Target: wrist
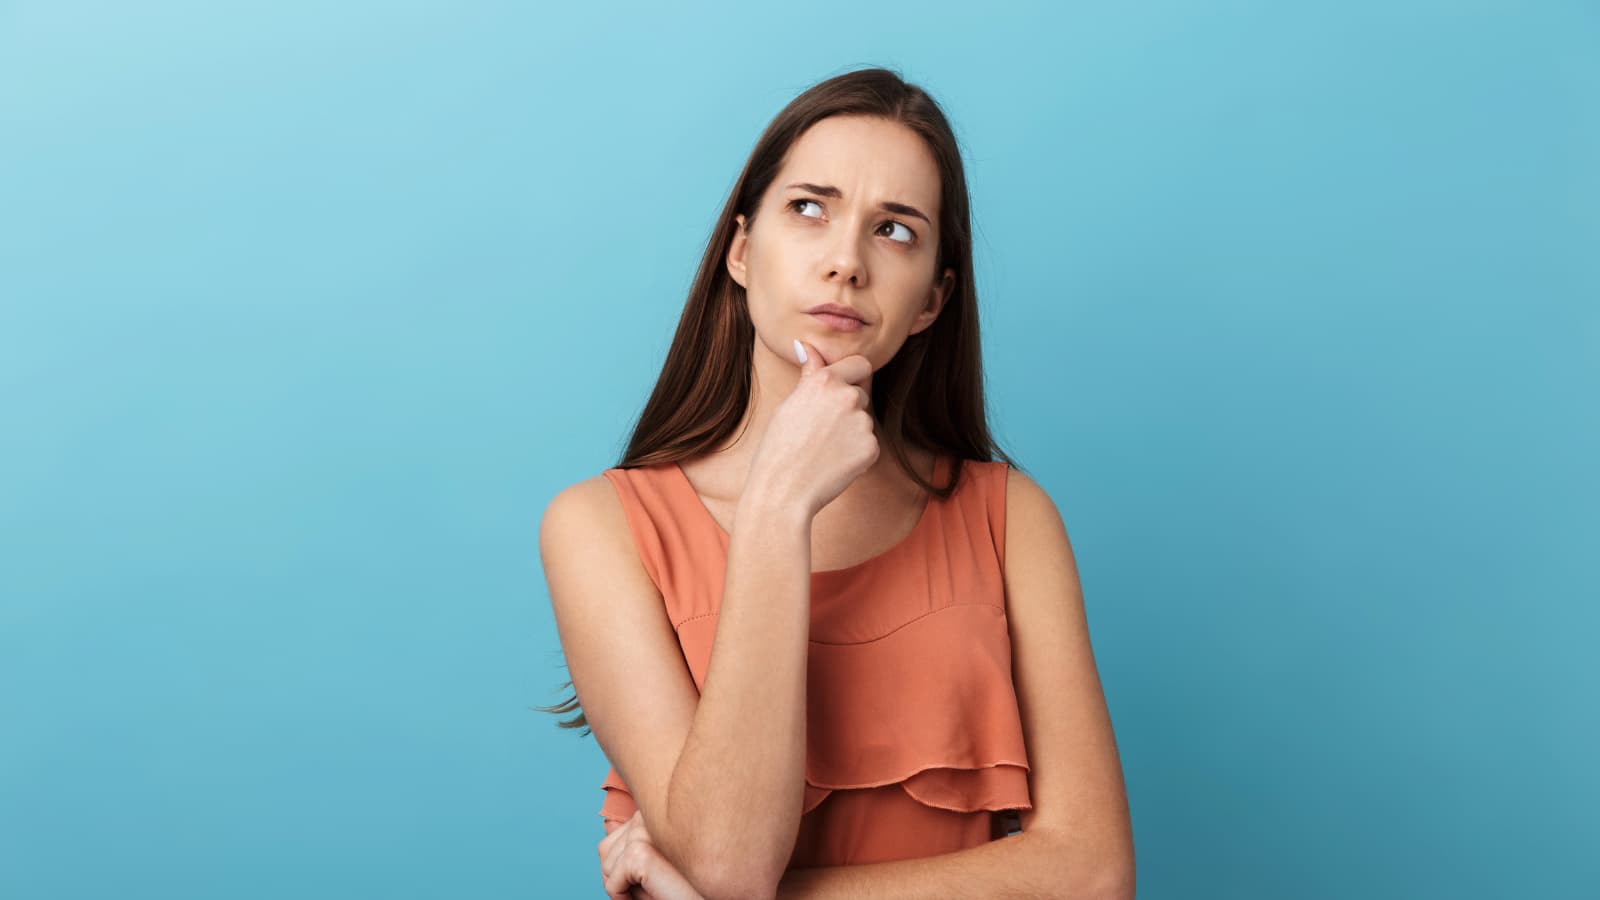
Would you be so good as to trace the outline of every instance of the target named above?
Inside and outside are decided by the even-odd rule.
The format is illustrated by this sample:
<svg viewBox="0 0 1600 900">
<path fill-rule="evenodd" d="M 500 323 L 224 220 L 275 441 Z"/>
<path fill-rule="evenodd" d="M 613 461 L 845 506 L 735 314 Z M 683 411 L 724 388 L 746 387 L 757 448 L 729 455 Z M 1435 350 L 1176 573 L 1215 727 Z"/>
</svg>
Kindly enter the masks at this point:
<svg viewBox="0 0 1600 900">
<path fill-rule="evenodd" d="M 752 523 L 761 531 L 772 529 L 780 530 L 809 529 L 815 513 L 792 492 L 780 485 L 764 479 L 752 479 L 747 483 L 737 506 L 735 516 L 735 528 L 744 523 Z"/>
</svg>

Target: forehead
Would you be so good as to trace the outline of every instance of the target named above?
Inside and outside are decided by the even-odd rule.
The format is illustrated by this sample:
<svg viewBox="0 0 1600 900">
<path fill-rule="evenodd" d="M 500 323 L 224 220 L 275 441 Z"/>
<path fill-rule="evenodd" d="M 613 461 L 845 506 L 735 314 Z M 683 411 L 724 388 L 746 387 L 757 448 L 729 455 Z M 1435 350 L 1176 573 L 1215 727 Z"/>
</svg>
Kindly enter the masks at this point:
<svg viewBox="0 0 1600 900">
<path fill-rule="evenodd" d="M 807 128 L 790 148 L 775 183 L 779 188 L 795 180 L 840 187 L 849 203 L 873 203 L 886 200 L 912 204 L 936 217 L 940 192 L 940 176 L 936 161 L 922 137 L 904 125 L 881 118 L 854 115 L 828 117 Z"/>
</svg>

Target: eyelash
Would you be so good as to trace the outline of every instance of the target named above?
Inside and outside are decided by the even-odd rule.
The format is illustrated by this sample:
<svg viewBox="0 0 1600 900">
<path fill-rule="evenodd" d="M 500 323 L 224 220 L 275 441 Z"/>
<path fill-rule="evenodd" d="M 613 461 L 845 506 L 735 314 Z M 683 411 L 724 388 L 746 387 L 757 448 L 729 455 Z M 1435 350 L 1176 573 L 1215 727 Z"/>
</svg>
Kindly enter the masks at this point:
<svg viewBox="0 0 1600 900">
<path fill-rule="evenodd" d="M 911 240 L 901 241 L 890 238 L 892 242 L 901 244 L 907 247 L 913 246 L 917 240 L 917 236 L 915 230 L 905 223 L 894 219 L 889 219 L 882 224 L 898 224 L 912 234 Z M 821 206 L 821 202 L 811 198 L 802 198 L 791 199 L 785 207 L 799 215 L 797 205 L 805 203 L 813 203 Z"/>
</svg>

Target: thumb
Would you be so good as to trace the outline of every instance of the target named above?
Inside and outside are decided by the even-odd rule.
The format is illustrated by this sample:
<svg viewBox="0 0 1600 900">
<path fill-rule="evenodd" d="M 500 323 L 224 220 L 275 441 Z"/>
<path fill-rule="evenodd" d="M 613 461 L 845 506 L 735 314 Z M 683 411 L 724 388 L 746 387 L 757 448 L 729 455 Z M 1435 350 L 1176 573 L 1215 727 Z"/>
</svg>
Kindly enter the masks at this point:
<svg viewBox="0 0 1600 900">
<path fill-rule="evenodd" d="M 802 375 L 818 370 L 826 366 L 828 362 L 817 348 L 798 338 L 794 338 L 795 359 L 800 365 Z"/>
</svg>

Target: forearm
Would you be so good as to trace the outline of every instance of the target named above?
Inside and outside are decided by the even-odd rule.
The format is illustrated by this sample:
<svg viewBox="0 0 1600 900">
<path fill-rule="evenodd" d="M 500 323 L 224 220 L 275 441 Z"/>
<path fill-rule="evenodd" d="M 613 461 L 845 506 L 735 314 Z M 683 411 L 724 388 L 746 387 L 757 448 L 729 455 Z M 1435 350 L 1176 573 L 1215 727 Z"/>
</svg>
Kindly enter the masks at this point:
<svg viewBox="0 0 1600 900">
<path fill-rule="evenodd" d="M 695 717 L 668 787 L 669 854 L 682 850 L 691 871 L 740 892 L 769 890 L 787 865 L 798 829 L 804 795 L 806 675 L 810 614 L 810 516 L 752 485 L 741 499 L 730 539 L 723 594 L 711 656 Z"/>
<path fill-rule="evenodd" d="M 1120 875 L 1073 861 L 1062 836 L 1051 832 L 1032 830 L 958 851 L 928 857 L 860 865 L 790 869 L 782 876 L 777 895 L 778 900 L 829 900 L 870 896 L 877 900 L 937 900 L 954 896 L 978 900 L 1037 900 L 1055 898 L 1078 900 L 1132 900 L 1134 895 L 1132 874 Z"/>
</svg>

